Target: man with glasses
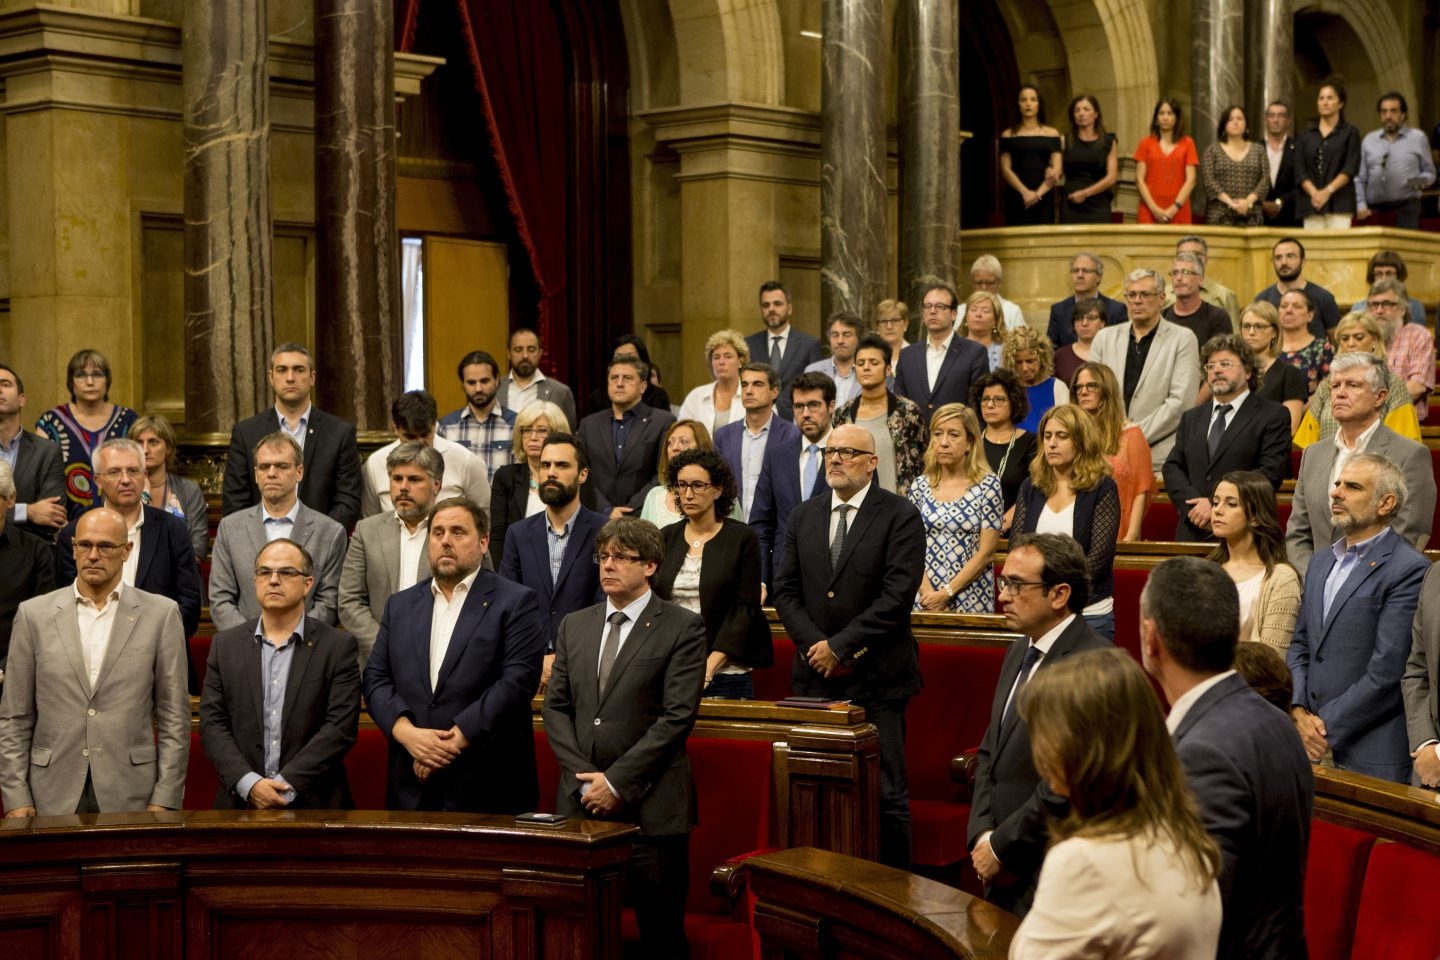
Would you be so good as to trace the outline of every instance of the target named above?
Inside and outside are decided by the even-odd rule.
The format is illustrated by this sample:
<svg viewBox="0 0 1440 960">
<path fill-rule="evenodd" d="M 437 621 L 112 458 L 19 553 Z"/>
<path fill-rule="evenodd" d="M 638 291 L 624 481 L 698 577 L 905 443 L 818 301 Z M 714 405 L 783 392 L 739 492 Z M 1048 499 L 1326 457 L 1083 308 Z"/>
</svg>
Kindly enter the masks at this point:
<svg viewBox="0 0 1440 960">
<path fill-rule="evenodd" d="M 1176 242 L 1175 255 L 1190 253 L 1200 259 L 1201 274 L 1198 297 L 1202 301 L 1224 310 L 1232 322 L 1232 332 L 1240 317 L 1240 307 L 1238 297 L 1235 292 L 1208 275 L 1209 253 L 1208 243 L 1204 237 L 1192 234 L 1181 238 Z M 1167 308 L 1174 302 L 1175 294 L 1167 297 Z"/>
<path fill-rule="evenodd" d="M 1382 95 L 1376 104 L 1382 128 L 1366 134 L 1361 143 L 1361 164 L 1356 178 L 1357 198 L 1356 221 L 1366 221 L 1373 211 L 1394 213 L 1397 228 L 1419 230 L 1422 192 L 1436 182 L 1436 166 L 1432 160 L 1424 132 L 1406 125 L 1408 105 L 1402 93 L 1391 91 Z"/>
<path fill-rule="evenodd" d="M 356 741 L 360 706 L 360 679 L 355 638 L 305 614 L 304 599 L 315 584 L 311 557 L 301 545 L 284 537 L 267 544 L 256 559 L 252 589 L 262 610 L 257 620 L 217 633 L 212 644 L 199 709 L 199 730 L 202 749 L 221 777 L 213 804 L 218 809 L 349 809 L 354 806 L 343 759 Z"/>
<path fill-rule="evenodd" d="M 1251 392 L 1256 383 L 1257 362 L 1253 351 L 1239 335 L 1225 334 L 1207 341 L 1201 353 L 1210 399 L 1184 412 L 1181 417 L 1175 443 L 1163 467 L 1166 491 L 1179 516 L 1175 539 L 1182 542 L 1209 541 L 1211 496 L 1217 483 L 1231 471 L 1250 470 L 1265 476 L 1276 490 L 1289 475 L 1291 440 L 1289 411 L 1282 405 Z"/>
<path fill-rule="evenodd" d="M 1195 404 L 1200 378 L 1199 348 L 1193 332 L 1160 317 L 1166 282 L 1158 272 L 1138 268 L 1127 277 L 1125 291 L 1130 321 L 1116 326 L 1107 326 L 1097 334 L 1092 346 L 1092 361 L 1108 365 L 1120 380 L 1127 417 L 1139 426 L 1152 450 L 1152 468 L 1159 473 L 1172 447 L 1181 414 Z"/>
<path fill-rule="evenodd" d="M 1078 300 L 1093 299 L 1100 301 L 1105 311 L 1105 325 L 1110 326 L 1124 323 L 1127 318 L 1126 304 L 1121 300 L 1114 300 L 1100 292 L 1099 287 L 1103 278 L 1104 264 L 1098 254 L 1083 252 L 1074 255 L 1070 260 L 1069 273 L 1073 294 L 1063 300 L 1051 305 L 1047 334 L 1057 350 L 1075 342 L 1077 338 L 1072 323 L 1075 305 Z"/>
<path fill-rule="evenodd" d="M 834 427 L 824 454 L 825 478 L 831 494 L 802 501 L 788 518 L 782 563 L 775 578 L 774 604 L 796 649 L 791 673 L 793 694 L 852 701 L 865 709 L 867 719 L 876 726 L 880 740 L 880 860 L 888 865 L 907 869 L 911 861 L 911 828 L 905 755 L 905 714 L 909 698 L 919 692 L 921 684 L 917 645 L 910 624 L 910 609 L 920 585 L 925 553 L 925 527 L 915 506 L 873 482 L 878 463 L 873 436 L 862 426 L 850 424 Z"/>
<path fill-rule="evenodd" d="M 736 480 L 742 512 L 747 521 L 752 520 L 757 489 L 763 469 L 766 451 L 771 443 L 785 443 L 799 436 L 799 431 L 791 421 L 780 418 L 774 409 L 781 383 L 778 372 L 767 363 L 752 362 L 743 366 L 739 376 L 744 419 L 721 426 L 714 433 L 714 446 L 728 464 Z"/>
<path fill-rule="evenodd" d="M 652 581 L 664 557 L 664 542 L 658 529 L 646 520 L 626 517 L 608 521 L 595 537 L 595 557 L 605 601 L 564 618 L 556 639 L 554 668 L 543 709 L 546 732 L 560 769 L 556 811 L 562 815 L 633 823 L 641 829 L 624 870 L 627 900 L 634 907 L 645 958 L 684 960 L 690 956 L 684 926 L 689 870 L 689 832 L 696 820 L 695 790 L 685 745 L 696 718 L 704 684 L 707 644 L 702 618 L 653 594 Z"/>
<path fill-rule="evenodd" d="M 1267 302 L 1279 309 L 1282 294 L 1291 290 L 1303 290 L 1308 296 L 1314 308 L 1314 314 L 1309 329 L 1313 337 L 1324 338 L 1338 324 L 1340 317 L 1338 304 L 1330 292 L 1316 283 L 1307 281 L 1303 274 L 1306 254 L 1303 244 L 1292 236 L 1278 240 L 1272 249 L 1272 265 L 1278 281 L 1256 294 L 1254 300 Z"/>
<path fill-rule="evenodd" d="M 1367 263 L 1366 283 L 1372 285 L 1381 280 L 1390 279 L 1408 282 L 1408 267 L 1402 255 L 1395 250 L 1381 250 L 1374 254 Z M 1409 323 L 1422 327 L 1426 327 L 1426 311 L 1424 306 L 1417 298 L 1409 297 Z M 1366 312 L 1369 300 L 1359 300 L 1351 308 L 1351 312 Z"/>
<path fill-rule="evenodd" d="M 217 630 L 239 626 L 260 617 L 261 608 L 247 582 L 251 579 L 257 558 L 266 543 L 284 537 L 304 545 L 312 557 L 316 588 L 307 594 L 305 602 L 309 615 L 329 625 L 337 622 L 338 588 L 346 547 L 346 531 L 339 523 L 302 503 L 298 494 L 306 470 L 300 445 L 286 432 L 278 431 L 260 439 L 253 451 L 255 481 L 261 493 L 261 502 L 220 520 L 214 545 L 209 590 L 210 613 Z"/>
<path fill-rule="evenodd" d="M 1435 384 L 1436 356 L 1435 340 L 1422 321 L 1418 324 L 1407 321 L 1408 307 L 1408 289 L 1402 280 L 1391 277 L 1375 280 L 1370 289 L 1368 299 L 1362 306 L 1377 320 L 1387 341 L 1386 357 L 1389 368 L 1403 379 L 1419 420 L 1424 421 L 1429 413 L 1428 397 Z"/>
<path fill-rule="evenodd" d="M 362 516 L 369 517 L 391 509 L 387 458 L 401 443 L 420 442 L 432 447 L 440 454 L 445 464 L 443 484 L 438 499 L 462 496 L 472 499 L 488 511 L 490 507 L 491 491 L 484 461 L 463 445 L 437 433 L 437 406 L 433 396 L 423 389 L 404 392 L 391 403 L 392 426 L 397 439 L 375 451 L 365 460 Z"/>
<path fill-rule="evenodd" d="M 131 551 L 125 519 L 103 506 L 79 517 L 72 549 L 80 574 L 73 584 L 23 602 L 16 615 L 0 709 L 0 798 L 10 818 L 75 814 L 173 810 L 181 807 L 190 747 L 190 712 L 185 673 L 185 641 L 176 602 L 125 584 L 122 571 Z"/>
<path fill-rule="evenodd" d="M 922 317 L 927 340 L 903 348 L 895 370 L 894 392 L 917 403 L 926 424 L 935 410 L 948 403 L 968 403 L 970 383 L 989 372 L 989 359 L 986 349 L 979 344 L 959 334 L 955 329 L 957 294 L 949 284 L 933 282 L 924 289 L 921 299 Z"/>
<path fill-rule="evenodd" d="M 967 836 L 975 871 L 985 883 L 985 898 L 1023 917 L 1030 907 L 1047 844 L 1047 811 L 1063 814 L 1066 803 L 1049 791 L 1033 764 L 1028 726 L 1017 710 L 1019 695 L 1035 670 L 1045 668 L 1076 652 L 1113 647 L 1112 643 L 1091 629 L 1080 614 L 1087 601 L 1090 583 L 1084 551 L 1072 537 L 1058 534 L 1024 534 L 1012 540 L 998 584 L 1002 609 L 1008 626 L 1024 635 L 1028 641 L 1012 643 L 1005 654 L 991 708 L 990 722 L 980 744 Z"/>
<path fill-rule="evenodd" d="M 761 547 L 762 581 L 767 587 L 773 586 L 773 576 L 783 559 L 786 528 L 793 509 L 800 502 L 828 491 L 825 478 L 824 453 L 832 428 L 832 420 L 836 405 L 836 390 L 834 382 L 822 373 L 809 371 L 791 383 L 793 407 L 798 434 L 784 441 L 767 444 L 765 457 L 755 495 L 755 507 L 749 518 Z"/>
<path fill-rule="evenodd" d="M 1169 274 L 1173 291 L 1173 300 L 1162 312 L 1162 316 L 1167 320 L 1189 329 L 1195 336 L 1198 344 L 1205 344 L 1213 338 L 1234 333 L 1235 327 L 1230 315 L 1222 308 L 1205 301 L 1202 296 L 1206 268 L 1204 259 L 1194 253 L 1180 252 L 1175 255 Z"/>
</svg>

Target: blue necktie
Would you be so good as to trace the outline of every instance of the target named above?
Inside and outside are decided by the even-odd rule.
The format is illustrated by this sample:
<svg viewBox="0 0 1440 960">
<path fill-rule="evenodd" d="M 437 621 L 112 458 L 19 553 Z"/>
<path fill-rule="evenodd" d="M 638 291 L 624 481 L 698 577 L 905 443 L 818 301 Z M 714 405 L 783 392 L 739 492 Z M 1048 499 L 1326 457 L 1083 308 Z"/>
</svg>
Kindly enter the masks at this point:
<svg viewBox="0 0 1440 960">
<path fill-rule="evenodd" d="M 808 446 L 806 460 L 802 472 L 802 481 L 801 500 L 809 497 L 815 486 L 818 474 L 819 454 L 820 449 L 817 444 L 812 443 Z"/>
</svg>

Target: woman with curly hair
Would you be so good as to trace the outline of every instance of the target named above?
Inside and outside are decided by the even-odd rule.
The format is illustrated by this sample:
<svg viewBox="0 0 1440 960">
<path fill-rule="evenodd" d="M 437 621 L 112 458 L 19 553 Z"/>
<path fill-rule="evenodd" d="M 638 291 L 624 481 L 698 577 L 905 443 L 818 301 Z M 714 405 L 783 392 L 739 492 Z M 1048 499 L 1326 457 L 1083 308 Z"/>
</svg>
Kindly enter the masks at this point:
<svg viewBox="0 0 1440 960">
<path fill-rule="evenodd" d="M 1053 407 L 1070 402 L 1070 393 L 1067 386 L 1054 376 L 1054 358 L 1053 347 L 1047 336 L 1034 328 L 1026 326 L 1009 332 L 1005 337 L 1002 366 L 1014 370 L 1021 384 L 1026 389 L 1030 407 L 1029 414 L 1017 424 L 1024 430 L 1035 431 L 1044 413 Z"/>
<path fill-rule="evenodd" d="M 1301 601 L 1301 577 L 1287 561 L 1282 528 L 1279 523 L 1274 488 L 1269 479 L 1254 471 L 1231 471 L 1218 482 L 1211 497 L 1211 531 L 1219 542 L 1206 559 L 1222 566 L 1236 585 L 1240 602 L 1240 640 L 1263 643 L 1284 656 L 1290 644 Z"/>
<path fill-rule="evenodd" d="M 1091 592 L 1082 614 L 1091 628 L 1107 638 L 1114 639 L 1113 592 L 1113 564 L 1121 514 L 1118 489 L 1101 446 L 1100 435 L 1091 417 L 1076 405 L 1064 404 L 1049 411 L 1042 417 L 1039 430 L 1040 451 L 1031 464 L 1030 475 L 1022 484 L 1017 497 L 1011 533 L 1054 533 L 1072 536 L 1086 553 Z"/>
<path fill-rule="evenodd" d="M 1070 388 L 1077 405 L 1090 415 L 1099 432 L 1102 449 L 1110 465 L 1120 496 L 1121 520 L 1118 528 L 1121 542 L 1141 540 L 1143 520 L 1156 488 L 1151 449 L 1140 428 L 1126 419 L 1119 384 L 1112 370 L 1105 364 L 1086 362 L 1075 374 Z"/>
<path fill-rule="evenodd" d="M 684 519 L 662 529 L 666 552 L 652 583 L 656 594 L 701 616 L 705 623 L 709 651 L 705 671 L 705 696 L 728 699 L 754 699 L 753 670 L 773 664 L 773 649 L 770 630 L 761 606 L 761 563 L 758 539 L 750 526 L 728 515 L 737 499 L 736 481 L 723 456 L 712 450 L 690 449 L 681 452 L 668 462 L 667 487 Z"/>
<path fill-rule="evenodd" d="M 864 427 L 873 437 L 879 462 L 874 481 L 884 489 L 906 497 L 911 483 L 922 473 L 926 436 L 924 420 L 917 404 L 887 388 L 890 347 L 878 334 L 870 333 L 861 339 L 853 362 L 861 393 L 837 409 L 833 418 L 833 426 L 851 423 Z"/>
<path fill-rule="evenodd" d="M 926 567 L 914 608 L 922 612 L 994 613 L 993 554 L 998 543 L 1004 507 L 1000 483 L 985 460 L 979 423 L 972 409 L 961 403 L 942 405 L 931 418 L 930 441 L 924 457 L 924 471 L 910 487 L 909 498 L 919 511 L 926 528 Z"/>
</svg>

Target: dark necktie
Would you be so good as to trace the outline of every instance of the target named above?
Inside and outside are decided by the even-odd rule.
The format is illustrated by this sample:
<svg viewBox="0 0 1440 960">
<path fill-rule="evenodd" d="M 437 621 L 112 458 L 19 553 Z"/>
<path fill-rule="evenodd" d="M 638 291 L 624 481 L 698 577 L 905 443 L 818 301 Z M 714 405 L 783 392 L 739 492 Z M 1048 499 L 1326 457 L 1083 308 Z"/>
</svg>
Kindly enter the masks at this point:
<svg viewBox="0 0 1440 960">
<path fill-rule="evenodd" d="M 1208 444 L 1209 454 L 1213 459 L 1226 428 L 1228 416 L 1233 408 L 1231 404 L 1221 404 L 1216 409 L 1216 414 L 1208 435 Z"/>
<path fill-rule="evenodd" d="M 1010 727 L 1018 713 L 1018 703 L 1023 689 L 1036 664 L 1041 656 L 1041 651 L 1032 643 L 1028 648 L 1024 656 L 1013 693 L 1002 718 L 1002 733 Z"/>
<path fill-rule="evenodd" d="M 606 688 L 620 645 L 622 625 L 629 619 L 625 613 L 617 611 L 607 618 L 611 626 L 604 643 L 601 653 L 599 671 L 599 690 L 602 695 Z"/>
<path fill-rule="evenodd" d="M 852 507 L 843 504 L 835 509 L 839 512 L 839 516 L 834 537 L 830 546 L 830 553 L 832 564 L 832 571 L 837 567 L 844 545 L 847 534 L 846 514 Z"/>
<path fill-rule="evenodd" d="M 782 357 L 780 344 L 782 339 L 779 335 L 772 337 L 772 345 L 770 353 L 770 365 L 778 371 L 781 365 Z"/>
</svg>

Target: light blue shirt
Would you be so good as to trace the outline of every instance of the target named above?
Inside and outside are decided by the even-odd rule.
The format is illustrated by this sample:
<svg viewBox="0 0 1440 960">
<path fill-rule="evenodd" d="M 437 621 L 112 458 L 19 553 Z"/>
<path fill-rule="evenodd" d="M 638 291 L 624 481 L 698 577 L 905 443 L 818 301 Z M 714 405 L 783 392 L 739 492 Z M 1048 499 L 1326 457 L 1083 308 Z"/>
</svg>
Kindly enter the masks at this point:
<svg viewBox="0 0 1440 960">
<path fill-rule="evenodd" d="M 805 372 L 820 372 L 830 377 L 836 385 L 836 407 L 842 406 L 859 394 L 860 390 L 853 363 L 849 375 L 843 376 L 838 374 L 833 358 L 826 358 L 810 364 L 805 368 Z"/>
<path fill-rule="evenodd" d="M 265 512 L 263 519 L 263 526 L 267 542 L 283 538 L 292 538 L 295 524 L 300 506 L 298 496 L 291 509 L 282 517 L 275 517 Z"/>
<path fill-rule="evenodd" d="M 248 802 L 249 791 L 263 778 L 285 782 L 280 776 L 280 762 L 283 712 L 289 672 L 294 659 L 292 651 L 304 638 L 304 615 L 284 646 L 278 647 L 265 637 L 262 620 L 257 620 L 254 637 L 260 649 L 260 678 L 262 689 L 264 748 L 263 762 L 265 770 L 263 774 L 252 771 L 243 776 L 235 788 L 238 795 Z M 296 797 L 296 791 L 286 783 L 285 800 L 292 803 Z"/>
<path fill-rule="evenodd" d="M 1385 136 L 1383 129 L 1370 132 L 1361 142 L 1361 164 L 1355 180 L 1357 206 L 1364 208 L 1376 203 L 1400 203 L 1419 199 L 1422 190 L 1435 182 L 1436 170 L 1430 154 L 1430 144 L 1422 132 L 1409 126 L 1401 126 L 1393 141 Z"/>
<path fill-rule="evenodd" d="M 16 466 L 23 428 L 18 430 L 15 435 L 8 444 L 0 440 L 0 459 L 9 465 L 13 474 Z M 14 522 L 21 523 L 26 522 L 28 518 L 27 504 L 17 502 L 14 508 L 13 518 Z"/>
<path fill-rule="evenodd" d="M 741 502 L 744 517 L 748 520 L 752 508 L 762 466 L 769 433 L 774 420 L 773 409 L 770 418 L 758 432 L 752 433 L 747 423 L 743 426 L 741 438 L 742 442 L 741 456 L 742 476 Z"/>
<path fill-rule="evenodd" d="M 298 421 L 299 427 L 295 430 L 291 430 L 285 415 L 277 403 L 275 408 L 279 422 L 280 430 L 296 440 L 303 451 L 308 430 L 308 421 L 314 405 L 308 405 Z"/>
<path fill-rule="evenodd" d="M 1341 588 L 1356 568 L 1359 567 L 1372 547 L 1392 531 L 1387 526 L 1377 534 L 1352 546 L 1347 546 L 1347 540 L 1343 537 L 1332 544 L 1332 550 L 1337 562 L 1324 582 L 1322 620 L 1328 620 L 1333 601 Z"/>
</svg>

